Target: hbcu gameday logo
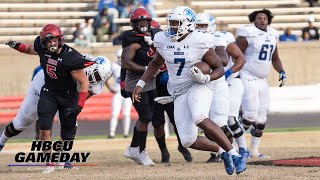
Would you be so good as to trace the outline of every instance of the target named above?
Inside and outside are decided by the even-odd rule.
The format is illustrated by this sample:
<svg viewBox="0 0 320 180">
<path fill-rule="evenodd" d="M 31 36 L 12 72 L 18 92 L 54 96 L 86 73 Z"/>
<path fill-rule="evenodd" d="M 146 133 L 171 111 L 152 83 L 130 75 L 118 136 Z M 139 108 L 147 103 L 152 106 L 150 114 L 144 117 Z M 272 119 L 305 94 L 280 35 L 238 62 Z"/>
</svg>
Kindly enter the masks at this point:
<svg viewBox="0 0 320 180">
<path fill-rule="evenodd" d="M 18 152 L 15 156 L 15 162 L 19 163 L 38 162 L 48 163 L 57 162 L 73 162 L 82 163 L 87 162 L 87 160 L 90 154 L 90 152 L 79 152 L 69 153 L 68 151 L 72 150 L 73 145 L 73 141 L 57 141 L 53 142 L 49 141 L 33 141 L 32 144 L 30 153 L 20 152 Z M 52 150 L 52 152 L 51 153 L 41 152 L 37 152 L 40 151 L 49 151 Z"/>
</svg>

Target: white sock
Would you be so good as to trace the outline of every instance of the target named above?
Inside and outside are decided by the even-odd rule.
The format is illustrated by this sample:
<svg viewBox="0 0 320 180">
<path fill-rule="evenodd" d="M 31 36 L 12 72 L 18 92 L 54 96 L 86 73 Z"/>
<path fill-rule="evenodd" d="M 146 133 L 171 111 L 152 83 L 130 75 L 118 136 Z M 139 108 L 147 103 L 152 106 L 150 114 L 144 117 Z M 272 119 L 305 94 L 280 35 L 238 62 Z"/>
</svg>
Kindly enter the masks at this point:
<svg viewBox="0 0 320 180">
<path fill-rule="evenodd" d="M 11 138 L 6 136 L 4 130 L 0 138 L 0 145 L 4 145 L 8 140 L 9 139 Z"/>
<path fill-rule="evenodd" d="M 225 152 L 227 152 L 225 150 L 220 147 L 219 148 L 219 149 L 217 153 L 220 155 Z"/>
<path fill-rule="evenodd" d="M 240 156 L 238 152 L 233 148 L 229 151 L 228 150 L 228 154 L 231 156 L 235 155 L 236 156 Z"/>
<path fill-rule="evenodd" d="M 111 136 L 115 136 L 115 133 L 118 122 L 118 119 L 114 117 L 113 116 L 110 122 L 110 131 L 109 135 Z"/>
<path fill-rule="evenodd" d="M 240 137 L 236 138 L 235 139 L 237 143 L 239 148 L 245 148 L 243 149 L 247 150 L 246 141 L 245 134 L 241 135 Z"/>
<path fill-rule="evenodd" d="M 252 136 L 251 139 L 251 144 L 250 153 L 253 154 L 257 154 L 259 153 L 258 149 L 261 139 L 261 137 L 256 137 Z"/>
</svg>

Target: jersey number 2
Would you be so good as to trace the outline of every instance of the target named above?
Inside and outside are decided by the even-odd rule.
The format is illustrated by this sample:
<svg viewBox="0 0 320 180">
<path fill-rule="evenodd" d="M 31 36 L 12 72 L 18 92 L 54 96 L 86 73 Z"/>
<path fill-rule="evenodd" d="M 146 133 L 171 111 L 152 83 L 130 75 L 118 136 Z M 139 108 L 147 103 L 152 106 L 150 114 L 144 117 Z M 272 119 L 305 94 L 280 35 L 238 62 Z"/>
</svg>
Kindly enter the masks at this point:
<svg viewBox="0 0 320 180">
<path fill-rule="evenodd" d="M 180 63 L 181 63 L 179 67 L 176 75 L 179 76 L 181 75 L 182 71 L 183 67 L 184 69 L 185 62 L 185 58 L 175 58 L 174 61 L 175 64 Z"/>
<path fill-rule="evenodd" d="M 263 44 L 260 51 L 259 56 L 259 60 L 265 61 L 266 60 L 267 60 L 268 53 L 269 55 L 269 56 L 268 60 L 270 61 L 272 57 L 272 53 L 274 46 L 272 45 L 267 44 Z"/>
<path fill-rule="evenodd" d="M 46 67 L 47 74 L 52 78 L 55 79 L 57 79 L 57 76 L 55 72 L 56 71 L 56 67 L 52 65 L 47 64 Z"/>
</svg>

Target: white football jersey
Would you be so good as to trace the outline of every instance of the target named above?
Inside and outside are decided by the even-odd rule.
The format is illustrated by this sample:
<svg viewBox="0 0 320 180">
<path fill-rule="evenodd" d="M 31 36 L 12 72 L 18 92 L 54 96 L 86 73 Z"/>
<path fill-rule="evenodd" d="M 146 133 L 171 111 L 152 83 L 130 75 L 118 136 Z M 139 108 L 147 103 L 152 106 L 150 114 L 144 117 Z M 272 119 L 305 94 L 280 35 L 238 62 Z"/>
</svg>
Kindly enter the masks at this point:
<svg viewBox="0 0 320 180">
<path fill-rule="evenodd" d="M 112 76 L 114 77 L 114 81 L 113 88 L 118 94 L 120 91 L 120 84 L 121 78 L 120 80 L 121 69 L 121 65 L 119 63 L 115 62 L 112 65 Z"/>
<path fill-rule="evenodd" d="M 212 48 L 213 42 L 213 38 L 208 38 L 208 35 L 202 32 L 198 31 L 194 31 L 189 34 L 185 39 L 179 42 L 173 42 L 170 37 L 167 31 L 163 31 L 157 33 L 154 38 L 154 45 L 159 53 L 165 60 L 166 65 L 168 70 L 169 77 L 168 86 L 168 91 L 171 95 L 176 92 L 186 92 L 190 87 L 196 83 L 192 78 L 189 72 L 190 68 L 197 62 L 201 62 L 203 57 L 208 50 Z"/>
<path fill-rule="evenodd" d="M 279 34 L 277 30 L 273 28 L 268 26 L 266 32 L 259 29 L 253 24 L 251 25 L 247 25 L 238 29 L 237 32 L 238 36 L 245 37 L 248 43 L 248 46 L 244 54 L 246 62 L 240 73 L 243 72 L 250 74 L 257 78 L 266 78 L 270 72 L 272 61 L 272 56 L 275 50 L 279 36 Z"/>
</svg>

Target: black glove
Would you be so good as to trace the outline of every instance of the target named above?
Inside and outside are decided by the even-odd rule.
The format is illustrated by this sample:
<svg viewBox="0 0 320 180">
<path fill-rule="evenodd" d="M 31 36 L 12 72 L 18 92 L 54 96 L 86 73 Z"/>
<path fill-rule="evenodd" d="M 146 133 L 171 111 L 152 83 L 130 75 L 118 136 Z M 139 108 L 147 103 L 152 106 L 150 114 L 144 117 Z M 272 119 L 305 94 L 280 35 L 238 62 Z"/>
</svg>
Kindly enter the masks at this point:
<svg viewBox="0 0 320 180">
<path fill-rule="evenodd" d="M 9 46 L 12 48 L 17 49 L 21 43 L 14 41 L 10 41 L 5 44 Z"/>
<path fill-rule="evenodd" d="M 127 91 L 125 89 L 121 89 L 121 96 L 124 98 L 128 98 L 129 97 Z"/>
<path fill-rule="evenodd" d="M 76 107 L 70 109 L 66 114 L 66 117 L 69 118 L 76 118 L 81 111 L 82 111 L 82 107 L 78 105 L 74 106 Z"/>
</svg>

